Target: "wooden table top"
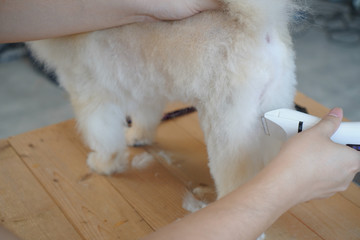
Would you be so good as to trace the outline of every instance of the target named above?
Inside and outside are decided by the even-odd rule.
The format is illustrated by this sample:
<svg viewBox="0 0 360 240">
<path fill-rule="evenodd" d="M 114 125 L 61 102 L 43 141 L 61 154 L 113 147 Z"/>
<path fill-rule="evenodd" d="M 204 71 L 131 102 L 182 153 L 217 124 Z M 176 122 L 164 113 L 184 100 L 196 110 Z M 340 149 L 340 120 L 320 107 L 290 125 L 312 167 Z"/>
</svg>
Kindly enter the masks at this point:
<svg viewBox="0 0 360 240">
<path fill-rule="evenodd" d="M 198 123 L 197 114 L 190 114 L 161 124 L 158 130 L 156 142 L 153 146 L 142 148 L 131 148 L 131 155 L 136 156 L 145 152 L 153 156 L 155 160 L 146 168 L 141 170 L 131 169 L 127 173 L 110 176 L 102 176 L 92 173 L 85 164 L 88 150 L 82 143 L 75 129 L 75 124 L 73 120 L 68 121 L 26 133 L 0 141 L 0 223 L 25 240 L 55 239 L 110 240 L 114 239 L 129 240 L 137 239 L 189 213 L 181 207 L 186 190 L 191 190 L 199 186 L 213 186 L 207 165 L 207 156 L 203 136 Z M 328 199 L 311 201 L 294 207 L 278 219 L 266 232 L 268 240 L 296 239 L 311 240 L 360 240 L 360 188 L 353 183 L 349 189 Z M 324 116 L 328 109 L 299 93 L 296 98 L 297 103 L 306 107 L 311 115 Z"/>
</svg>

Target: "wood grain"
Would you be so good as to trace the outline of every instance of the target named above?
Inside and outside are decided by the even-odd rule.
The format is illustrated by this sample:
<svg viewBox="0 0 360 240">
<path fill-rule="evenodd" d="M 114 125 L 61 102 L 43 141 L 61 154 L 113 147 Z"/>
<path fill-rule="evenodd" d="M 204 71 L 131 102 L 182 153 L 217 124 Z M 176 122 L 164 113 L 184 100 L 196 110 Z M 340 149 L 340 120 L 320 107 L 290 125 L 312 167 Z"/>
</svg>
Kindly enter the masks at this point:
<svg viewBox="0 0 360 240">
<path fill-rule="evenodd" d="M 182 208 L 182 201 L 187 189 L 179 180 L 172 175 L 159 163 L 155 160 L 150 166 L 143 170 L 133 169 L 126 173 L 120 174 L 113 176 L 108 179 L 112 184 L 133 207 L 152 228 L 156 230 L 163 226 L 180 218 L 187 214 L 187 211 Z M 140 154 L 144 150 L 140 149 L 133 149 L 132 155 Z"/>
<path fill-rule="evenodd" d="M 289 211 L 293 214 L 307 226 L 308 226 L 320 236 L 324 239 L 331 240 L 345 239 L 350 240 L 356 240 L 360 239 L 360 208 L 343 197 L 339 193 L 329 199 L 319 200 L 314 200 L 297 206 Z"/>
<path fill-rule="evenodd" d="M 7 141 L 0 139 L 0 220 L 3 225 L 13 231 L 20 237 L 26 240 L 55 239 L 61 240 L 66 239 L 82 239 L 75 229 L 48 194 L 30 172 Z"/>
<path fill-rule="evenodd" d="M 82 145 L 78 137 L 74 128 L 74 122 L 70 121 L 64 123 L 42 129 L 11 138 L 10 141 L 24 161 L 27 166 L 33 173 L 75 227 L 82 235 L 86 239 L 135 239 L 143 236 L 152 231 L 148 224 L 144 221 L 121 195 L 112 186 L 107 180 L 107 178 L 90 172 L 85 163 L 86 155 L 87 150 Z"/>
</svg>

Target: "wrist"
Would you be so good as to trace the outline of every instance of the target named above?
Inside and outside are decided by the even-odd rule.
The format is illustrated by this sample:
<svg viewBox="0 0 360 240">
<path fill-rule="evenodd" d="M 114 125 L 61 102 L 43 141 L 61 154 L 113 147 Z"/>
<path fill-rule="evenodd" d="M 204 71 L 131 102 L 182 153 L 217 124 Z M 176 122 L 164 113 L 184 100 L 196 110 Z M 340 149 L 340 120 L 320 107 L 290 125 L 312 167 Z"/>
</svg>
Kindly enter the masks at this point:
<svg viewBox="0 0 360 240">
<path fill-rule="evenodd" d="M 268 166 L 251 180 L 240 187 L 233 192 L 218 200 L 218 202 L 214 204 L 219 207 L 217 212 L 222 212 L 226 216 L 232 216 L 233 221 L 228 221 L 227 228 L 227 232 L 236 232 L 241 233 L 241 239 L 253 239 L 261 235 L 262 232 L 269 227 L 283 214 L 298 203 L 296 193 L 292 186 L 291 177 L 281 172 L 288 172 L 286 171 L 282 171 L 278 172 L 276 166 Z M 250 228 L 252 228 L 251 232 L 246 231 Z"/>
<path fill-rule="evenodd" d="M 305 197 L 301 195 L 305 192 L 302 188 L 298 178 L 296 174 L 291 170 L 291 166 L 285 163 L 289 162 L 282 158 L 288 157 L 279 155 L 273 159 L 265 169 L 259 173 L 257 177 L 261 179 L 260 181 L 264 182 L 264 188 L 269 189 L 269 194 L 276 196 L 274 203 L 276 205 L 282 206 L 284 212 L 298 204 L 304 201 Z"/>
</svg>

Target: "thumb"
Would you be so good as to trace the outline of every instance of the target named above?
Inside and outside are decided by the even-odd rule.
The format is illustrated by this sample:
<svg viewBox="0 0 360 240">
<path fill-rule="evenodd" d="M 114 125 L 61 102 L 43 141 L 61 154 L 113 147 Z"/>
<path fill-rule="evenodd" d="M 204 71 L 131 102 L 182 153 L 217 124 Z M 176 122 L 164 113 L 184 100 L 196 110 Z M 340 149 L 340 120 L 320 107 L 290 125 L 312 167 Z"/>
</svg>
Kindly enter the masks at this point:
<svg viewBox="0 0 360 240">
<path fill-rule="evenodd" d="M 196 2 L 197 10 L 198 11 L 213 10 L 218 9 L 220 6 L 219 2 L 216 0 L 199 0 Z"/>
<path fill-rule="evenodd" d="M 340 108 L 334 108 L 315 126 L 323 135 L 329 137 L 329 138 L 336 132 L 339 127 L 343 117 L 343 110 Z"/>
</svg>

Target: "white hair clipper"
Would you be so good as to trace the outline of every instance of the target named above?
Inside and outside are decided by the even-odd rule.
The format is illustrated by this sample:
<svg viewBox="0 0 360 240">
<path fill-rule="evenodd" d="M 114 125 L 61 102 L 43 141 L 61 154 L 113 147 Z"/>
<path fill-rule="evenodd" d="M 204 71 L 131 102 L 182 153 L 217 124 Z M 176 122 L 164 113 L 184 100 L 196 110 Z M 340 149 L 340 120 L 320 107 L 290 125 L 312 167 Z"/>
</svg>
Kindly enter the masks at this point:
<svg viewBox="0 0 360 240">
<path fill-rule="evenodd" d="M 268 135 L 273 136 L 281 140 L 285 140 L 296 134 L 308 129 L 318 123 L 321 119 L 317 117 L 290 109 L 278 109 L 276 110 L 270 111 L 264 114 L 262 121 L 265 133 Z M 342 122 L 339 128 L 331 138 L 333 142 L 341 144 L 346 145 L 360 151 L 360 122 Z"/>
</svg>

